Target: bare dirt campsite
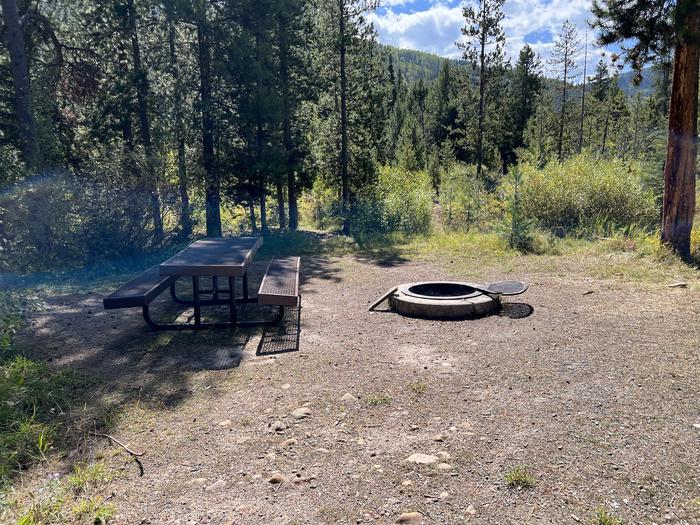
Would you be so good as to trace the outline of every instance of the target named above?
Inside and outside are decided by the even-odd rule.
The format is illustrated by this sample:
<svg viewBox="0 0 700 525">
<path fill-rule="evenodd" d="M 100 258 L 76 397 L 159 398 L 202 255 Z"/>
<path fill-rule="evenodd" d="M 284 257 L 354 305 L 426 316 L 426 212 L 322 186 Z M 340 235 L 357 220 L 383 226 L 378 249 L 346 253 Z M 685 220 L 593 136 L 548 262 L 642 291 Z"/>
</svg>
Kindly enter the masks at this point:
<svg viewBox="0 0 700 525">
<path fill-rule="evenodd" d="M 700 525 L 700 192 L 697 185 L 700 84 L 700 0 L 0 0 L 0 525 Z"/>
<path fill-rule="evenodd" d="M 286 334 L 269 334 L 258 351 L 261 331 L 150 332 L 136 311 L 105 312 L 101 307 L 104 287 L 69 290 L 46 295 L 44 307 L 30 316 L 16 343 L 33 354 L 48 357 L 52 368 L 73 367 L 92 381 L 89 393 L 65 416 L 83 420 L 74 448 L 52 455 L 23 475 L 13 494 L 17 507 L 63 505 L 82 491 L 110 510 L 112 523 L 134 524 L 464 523 L 590 523 L 602 508 L 630 523 L 697 524 L 700 517 L 698 458 L 700 415 L 698 408 L 700 281 L 696 273 L 681 274 L 687 286 L 669 287 L 677 267 L 644 281 L 617 276 L 591 277 L 599 272 L 615 271 L 622 255 L 596 260 L 514 260 L 507 275 L 483 260 L 477 269 L 450 261 L 393 253 L 303 257 L 300 343 L 295 349 L 295 313 L 285 319 Z M 432 321 L 398 316 L 383 305 L 371 313 L 366 307 L 391 284 L 427 279 L 468 279 L 486 282 L 514 276 L 531 284 L 526 294 L 505 301 L 501 313 L 467 321 Z M 91 466 L 83 485 L 57 489 L 78 465 Z M 254 264 L 252 282 L 261 278 L 265 261 Z M 122 446 L 93 432 L 112 435 Z M 138 453 L 139 465 L 125 449 Z"/>
</svg>

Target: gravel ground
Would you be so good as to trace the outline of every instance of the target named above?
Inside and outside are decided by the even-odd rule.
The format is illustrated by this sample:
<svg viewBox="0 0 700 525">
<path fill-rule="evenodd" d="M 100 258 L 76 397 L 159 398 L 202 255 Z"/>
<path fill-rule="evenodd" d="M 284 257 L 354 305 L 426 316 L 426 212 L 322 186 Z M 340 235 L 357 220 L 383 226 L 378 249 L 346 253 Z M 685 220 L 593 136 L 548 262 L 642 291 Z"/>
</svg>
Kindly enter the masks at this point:
<svg viewBox="0 0 700 525">
<path fill-rule="evenodd" d="M 397 283 L 451 277 L 435 266 L 399 259 L 376 261 L 347 256 L 342 258 L 303 258 L 300 346 L 296 348 L 296 313 L 286 316 L 286 334 L 266 333 L 259 352 L 260 332 L 153 333 L 144 327 L 138 310 L 104 312 L 97 292 L 56 296 L 31 321 L 31 328 L 19 340 L 59 366 L 73 366 L 100 380 L 90 401 L 96 405 L 121 407 L 123 414 L 109 432 L 141 452 L 144 476 L 125 454 L 112 458 L 119 474 L 103 489 L 117 509 L 113 524 L 243 524 L 395 523 L 403 513 L 419 512 L 425 524 L 590 524 L 599 506 L 632 524 L 700 524 L 700 352 L 700 296 L 695 288 L 673 288 L 545 274 L 489 276 L 528 280 L 531 289 L 507 304 L 501 314 L 471 321 L 447 322 L 407 319 L 385 311 L 367 312 L 367 305 Z M 529 489 L 509 488 L 503 477 L 515 466 L 525 466 L 536 480 Z M 428 466 L 407 461 L 415 453 L 427 455 Z M 416 514 L 404 514 L 404 523 L 421 523 Z"/>
</svg>

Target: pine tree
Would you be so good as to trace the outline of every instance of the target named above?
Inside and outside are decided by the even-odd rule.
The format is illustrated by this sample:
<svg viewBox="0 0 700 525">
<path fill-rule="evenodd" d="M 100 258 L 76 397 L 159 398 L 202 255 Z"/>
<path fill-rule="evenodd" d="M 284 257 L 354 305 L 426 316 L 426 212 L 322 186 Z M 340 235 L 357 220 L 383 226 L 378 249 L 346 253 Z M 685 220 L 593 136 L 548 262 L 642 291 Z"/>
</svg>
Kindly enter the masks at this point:
<svg viewBox="0 0 700 525">
<path fill-rule="evenodd" d="M 490 80 L 501 71 L 504 57 L 505 34 L 502 27 L 502 22 L 505 16 L 502 10 L 504 0 L 481 0 L 477 11 L 471 6 L 463 8 L 463 15 L 467 24 L 462 30 L 462 34 L 467 37 L 466 43 L 459 43 L 460 48 L 464 49 L 464 58 L 470 61 L 479 78 L 476 157 L 477 178 L 481 178 L 484 153 L 484 142 L 486 111 L 486 99 Z"/>
<path fill-rule="evenodd" d="M 564 134 L 565 122 L 567 118 L 567 96 L 570 79 L 576 75 L 577 59 L 580 53 L 580 41 L 577 34 L 576 26 L 567 20 L 563 24 L 555 40 L 550 61 L 551 66 L 559 76 L 561 83 L 561 93 L 559 115 L 559 128 L 557 142 L 557 154 L 560 162 L 564 161 Z"/>
<path fill-rule="evenodd" d="M 519 56 L 513 71 L 512 78 L 510 104 L 509 111 L 510 115 L 512 140 L 511 148 L 514 150 L 524 145 L 524 133 L 529 120 L 535 112 L 538 95 L 542 87 L 541 70 L 541 62 L 539 57 L 527 43 L 520 51 Z"/>
<path fill-rule="evenodd" d="M 628 2 L 624 0 L 594 0 L 593 7 L 597 27 L 601 30 L 600 40 L 602 44 L 631 40 L 635 43 L 627 49 L 626 56 L 638 71 L 655 56 L 663 55 L 670 47 L 674 49 L 673 79 L 668 121 L 668 144 L 664 175 L 665 181 L 661 239 L 684 258 L 690 258 L 690 239 L 695 211 L 696 159 L 697 155 L 698 83 L 700 64 L 700 4 L 695 0 L 651 0 L 644 2 Z"/>
</svg>

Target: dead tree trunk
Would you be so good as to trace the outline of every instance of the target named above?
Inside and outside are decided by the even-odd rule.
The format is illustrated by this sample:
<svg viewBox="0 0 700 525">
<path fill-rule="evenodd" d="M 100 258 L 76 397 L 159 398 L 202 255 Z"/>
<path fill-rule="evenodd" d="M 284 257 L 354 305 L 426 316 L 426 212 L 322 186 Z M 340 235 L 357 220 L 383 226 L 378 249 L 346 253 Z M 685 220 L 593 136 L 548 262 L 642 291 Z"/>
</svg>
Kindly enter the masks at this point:
<svg viewBox="0 0 700 525">
<path fill-rule="evenodd" d="M 700 46 L 696 41 L 688 42 L 681 41 L 676 45 L 671 98 L 670 102 L 667 153 L 664 172 L 665 183 L 663 205 L 661 239 L 682 257 L 686 259 L 690 257 L 690 239 L 695 209 L 695 201 L 698 101 L 698 80 L 700 57 Z M 694 20 L 689 23 L 690 27 L 700 27 L 700 14 L 692 14 Z"/>
</svg>

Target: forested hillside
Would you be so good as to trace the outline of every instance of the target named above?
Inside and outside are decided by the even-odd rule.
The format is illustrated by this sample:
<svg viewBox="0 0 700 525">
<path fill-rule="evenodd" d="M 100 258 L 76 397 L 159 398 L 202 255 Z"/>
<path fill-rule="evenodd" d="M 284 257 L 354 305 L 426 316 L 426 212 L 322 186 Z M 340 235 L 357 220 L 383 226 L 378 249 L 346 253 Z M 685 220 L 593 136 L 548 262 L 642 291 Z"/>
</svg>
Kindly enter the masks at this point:
<svg viewBox="0 0 700 525">
<path fill-rule="evenodd" d="M 670 75 L 646 76 L 643 90 L 629 91 L 628 73 L 617 74 L 619 62 L 601 60 L 581 71 L 582 38 L 568 21 L 559 31 L 551 57 L 540 57 L 526 44 L 513 62 L 505 60 L 501 2 L 489 0 L 483 8 L 492 19 L 486 25 L 479 10 L 465 9 L 463 61 L 441 60 L 430 54 L 381 46 L 365 18 L 371 5 L 353 0 L 214 1 L 84 0 L 33 3 L 3 0 L 2 46 L 0 50 L 0 170 L 3 267 L 16 270 L 44 269 L 137 252 L 193 235 L 267 231 L 272 228 L 338 228 L 359 238 L 373 232 L 414 231 L 435 227 L 487 229 L 510 218 L 509 199 L 515 198 L 531 211 L 523 223 L 578 235 L 583 221 L 607 228 L 632 225 L 651 229 L 658 223 Z M 582 185 L 600 177 L 612 185 L 635 174 L 619 195 L 639 197 L 626 208 L 614 202 L 591 202 L 577 212 L 558 198 L 582 199 L 570 178 L 542 198 L 548 209 L 532 206 L 532 194 L 544 190 L 512 178 L 531 169 L 559 170 L 569 160 L 583 165 Z M 398 196 L 415 199 L 414 208 L 394 199 Z"/>
</svg>

